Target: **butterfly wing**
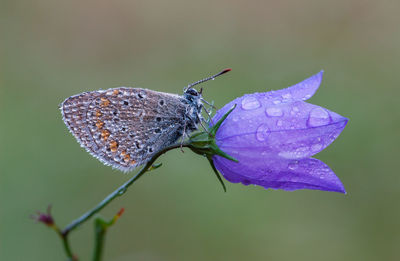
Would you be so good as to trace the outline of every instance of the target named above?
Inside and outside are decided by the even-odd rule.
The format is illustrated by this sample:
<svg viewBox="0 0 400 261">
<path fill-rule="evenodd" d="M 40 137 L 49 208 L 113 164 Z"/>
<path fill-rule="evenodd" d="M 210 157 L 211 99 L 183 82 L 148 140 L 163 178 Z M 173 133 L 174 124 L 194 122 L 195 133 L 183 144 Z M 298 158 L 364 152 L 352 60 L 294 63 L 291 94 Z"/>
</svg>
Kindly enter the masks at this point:
<svg viewBox="0 0 400 261">
<path fill-rule="evenodd" d="M 124 171 L 128 171 L 147 162 L 158 151 L 176 142 L 182 135 L 187 116 L 188 105 L 181 96 L 144 89 L 120 87 L 103 91 L 86 92 L 66 99 L 60 106 L 65 124 L 81 145 L 90 153 L 104 163 Z"/>
</svg>

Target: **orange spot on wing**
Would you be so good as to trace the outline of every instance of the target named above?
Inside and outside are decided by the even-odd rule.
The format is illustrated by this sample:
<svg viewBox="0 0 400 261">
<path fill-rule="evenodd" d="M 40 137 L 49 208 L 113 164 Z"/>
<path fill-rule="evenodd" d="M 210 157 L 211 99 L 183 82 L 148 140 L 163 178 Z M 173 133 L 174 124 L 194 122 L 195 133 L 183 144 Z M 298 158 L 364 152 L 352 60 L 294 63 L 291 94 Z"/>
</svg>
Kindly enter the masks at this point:
<svg viewBox="0 0 400 261">
<path fill-rule="evenodd" d="M 101 117 L 102 115 L 102 114 L 99 109 L 98 111 L 97 109 L 96 113 L 96 117 Z"/>
<path fill-rule="evenodd" d="M 124 160 L 126 163 L 130 161 L 130 156 L 131 155 L 127 154 L 124 156 Z"/>
<path fill-rule="evenodd" d="M 118 143 L 115 141 L 111 141 L 110 144 L 110 149 L 112 152 L 116 152 L 118 147 Z"/>
<path fill-rule="evenodd" d="M 104 123 L 105 122 L 100 121 L 99 119 L 96 123 L 96 127 L 100 129 L 103 127 Z"/>
<path fill-rule="evenodd" d="M 101 106 L 105 107 L 109 105 L 110 103 L 110 102 L 107 98 L 103 97 L 101 97 Z"/>
<path fill-rule="evenodd" d="M 119 90 L 115 89 L 114 91 L 113 89 L 113 95 L 118 95 L 119 94 Z"/>
<path fill-rule="evenodd" d="M 110 132 L 107 130 L 103 130 L 101 134 L 101 135 L 104 141 L 105 140 L 106 141 L 110 135 Z"/>
<path fill-rule="evenodd" d="M 137 161 L 133 160 L 130 162 L 130 165 L 134 165 L 136 162 Z"/>
</svg>

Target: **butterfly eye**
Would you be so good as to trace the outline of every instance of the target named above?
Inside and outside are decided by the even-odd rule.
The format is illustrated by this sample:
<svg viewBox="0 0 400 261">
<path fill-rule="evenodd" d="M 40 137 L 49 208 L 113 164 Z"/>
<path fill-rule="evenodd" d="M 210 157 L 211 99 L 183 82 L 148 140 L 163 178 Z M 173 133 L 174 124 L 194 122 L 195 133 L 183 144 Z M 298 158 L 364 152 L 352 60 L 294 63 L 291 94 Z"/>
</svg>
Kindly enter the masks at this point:
<svg viewBox="0 0 400 261">
<path fill-rule="evenodd" d="M 186 93 L 191 95 L 194 96 L 198 96 L 198 92 L 194 89 L 193 88 L 189 88 L 186 92 Z"/>
</svg>

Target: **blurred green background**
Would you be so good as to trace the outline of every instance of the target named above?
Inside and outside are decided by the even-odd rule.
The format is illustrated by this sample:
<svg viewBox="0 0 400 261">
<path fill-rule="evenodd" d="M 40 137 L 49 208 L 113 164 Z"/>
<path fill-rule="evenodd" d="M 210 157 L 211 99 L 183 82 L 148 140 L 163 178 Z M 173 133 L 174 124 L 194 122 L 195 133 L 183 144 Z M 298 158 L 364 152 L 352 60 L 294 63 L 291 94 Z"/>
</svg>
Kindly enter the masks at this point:
<svg viewBox="0 0 400 261">
<path fill-rule="evenodd" d="M 144 1 L 60 1 L 56 0 L 22 1 L 0 0 L 0 260 L 66 260 L 60 242 L 53 231 L 31 220 L 29 215 L 51 203 L 57 223 L 63 226 L 96 204 L 133 174 L 125 174 L 102 165 L 79 146 L 62 121 L 58 106 L 65 98 L 80 92 L 122 86 L 140 87 L 179 94 L 187 84 L 227 67 L 233 68 L 232 72 L 205 85 L 204 97 L 220 106 L 242 94 L 283 88 L 298 82 L 323 69 L 325 73 L 322 86 L 310 102 L 323 106 L 349 118 L 350 122 L 337 141 L 317 156 L 332 168 L 346 187 L 348 194 L 313 191 L 284 192 L 237 184 L 228 184 L 228 193 L 223 193 L 206 160 L 190 152 L 173 151 L 160 158 L 163 167 L 147 175 L 133 185 L 125 195 L 108 206 L 101 214 L 109 219 L 123 206 L 127 211 L 108 234 L 105 255 L 105 260 L 299 260 L 399 260 L 400 230 L 400 177 L 399 173 L 400 121 L 400 31 L 400 1 L 323 1 L 317 0 L 293 1 Z M 72 248 L 83 260 L 90 259 L 93 240 L 93 223 L 89 222 L 71 235 Z"/>
</svg>

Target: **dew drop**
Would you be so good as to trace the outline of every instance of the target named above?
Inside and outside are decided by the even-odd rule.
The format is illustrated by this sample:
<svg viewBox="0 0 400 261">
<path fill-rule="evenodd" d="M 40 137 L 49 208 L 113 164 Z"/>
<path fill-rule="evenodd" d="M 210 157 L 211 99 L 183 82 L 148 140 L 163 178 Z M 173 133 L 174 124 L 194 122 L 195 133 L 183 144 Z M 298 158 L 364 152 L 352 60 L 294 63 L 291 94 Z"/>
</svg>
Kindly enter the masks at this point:
<svg viewBox="0 0 400 261">
<path fill-rule="evenodd" d="M 282 97 L 284 99 L 291 99 L 292 97 L 293 96 L 289 93 L 285 93 L 287 94 L 283 94 Z"/>
<path fill-rule="evenodd" d="M 127 190 L 126 188 L 121 188 L 118 192 L 119 195 L 123 195 Z"/>
<path fill-rule="evenodd" d="M 268 124 L 262 124 L 257 128 L 256 137 L 258 141 L 265 141 L 269 135 L 270 134 L 269 129 L 267 125 Z"/>
<path fill-rule="evenodd" d="M 291 170 L 296 170 L 298 167 L 298 161 L 293 161 L 288 164 L 288 169 Z"/>
<path fill-rule="evenodd" d="M 266 111 L 266 115 L 270 117 L 279 117 L 283 115 L 283 113 L 281 109 L 277 107 L 267 107 L 265 113 Z"/>
<path fill-rule="evenodd" d="M 240 118 L 239 117 L 235 115 L 232 119 L 233 122 L 238 122 Z"/>
<path fill-rule="evenodd" d="M 296 106 L 295 106 L 291 108 L 290 114 L 293 116 L 299 113 L 299 108 Z"/>
<path fill-rule="evenodd" d="M 242 108 L 245 110 L 251 110 L 259 108 L 261 105 L 257 98 L 253 96 L 246 96 L 242 101 Z"/>
<path fill-rule="evenodd" d="M 274 100 L 273 103 L 274 104 L 276 105 L 281 103 L 281 101 L 279 100 Z"/>
<path fill-rule="evenodd" d="M 323 146 L 321 143 L 316 143 L 318 144 L 314 144 L 311 146 L 311 150 L 314 152 L 317 152 L 321 150 Z"/>
<path fill-rule="evenodd" d="M 278 120 L 276 124 L 279 128 L 280 127 L 283 125 L 283 121 L 282 120 Z"/>
<path fill-rule="evenodd" d="M 329 114 L 325 109 L 321 108 L 313 108 L 315 109 L 311 110 L 308 120 L 308 125 L 312 127 L 315 127 L 329 124 L 331 120 Z"/>
<path fill-rule="evenodd" d="M 300 147 L 292 150 L 284 151 L 280 152 L 278 155 L 286 159 L 298 159 L 306 157 L 309 155 L 309 148 L 307 147 Z"/>
</svg>

